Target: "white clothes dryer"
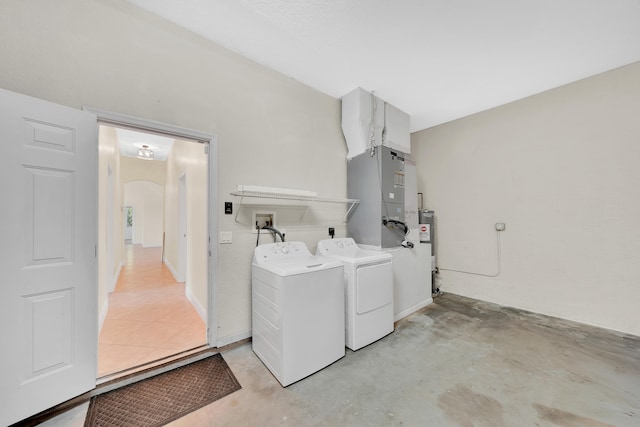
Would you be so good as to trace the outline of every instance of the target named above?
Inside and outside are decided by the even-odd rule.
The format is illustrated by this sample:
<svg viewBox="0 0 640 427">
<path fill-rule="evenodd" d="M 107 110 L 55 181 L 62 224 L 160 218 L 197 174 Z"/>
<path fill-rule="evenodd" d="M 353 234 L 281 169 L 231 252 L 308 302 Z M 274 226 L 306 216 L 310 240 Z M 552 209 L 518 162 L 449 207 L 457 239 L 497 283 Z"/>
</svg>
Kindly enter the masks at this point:
<svg viewBox="0 0 640 427">
<path fill-rule="evenodd" d="M 304 242 L 284 242 L 260 245 L 255 248 L 252 266 L 252 349 L 283 387 L 302 379 L 322 369 L 345 355 L 344 339 L 344 280 L 343 265 L 338 261 L 311 255 Z"/>
<path fill-rule="evenodd" d="M 337 238 L 319 241 L 317 245 L 317 255 L 340 261 L 344 264 L 345 284 L 345 343 L 348 348 L 355 351 L 389 334 L 394 331 L 393 310 L 393 287 L 392 254 L 359 248 L 352 238 Z"/>
</svg>

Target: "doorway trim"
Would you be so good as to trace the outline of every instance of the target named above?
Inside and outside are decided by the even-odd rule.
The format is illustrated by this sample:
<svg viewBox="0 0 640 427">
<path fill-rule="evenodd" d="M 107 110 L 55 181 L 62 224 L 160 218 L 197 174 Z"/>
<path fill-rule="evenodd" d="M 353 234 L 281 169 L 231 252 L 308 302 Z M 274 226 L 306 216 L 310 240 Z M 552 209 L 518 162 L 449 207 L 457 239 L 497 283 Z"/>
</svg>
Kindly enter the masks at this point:
<svg viewBox="0 0 640 427">
<path fill-rule="evenodd" d="M 113 254 L 114 246 L 114 241 L 113 237 L 114 231 L 114 220 L 113 209 L 115 201 L 114 192 L 114 181 L 113 172 L 109 164 L 107 167 L 107 214 L 106 223 L 107 227 L 106 234 L 107 259 L 106 278 L 107 289 L 108 293 L 112 293 L 115 289 L 120 270 L 120 267 L 115 275 L 115 262 Z"/>
<path fill-rule="evenodd" d="M 218 298 L 217 275 L 217 260 L 218 256 L 217 239 L 211 237 L 217 235 L 217 190 L 218 186 L 217 167 L 218 161 L 217 139 L 216 135 L 142 118 L 127 115 L 89 106 L 83 106 L 83 110 L 96 115 L 98 123 L 117 126 L 150 133 L 173 136 L 178 139 L 187 139 L 203 144 L 208 153 L 208 172 L 209 200 L 207 209 L 208 225 L 208 273 L 207 342 L 210 347 L 217 347 L 217 302 Z"/>
<path fill-rule="evenodd" d="M 183 173 L 178 180 L 178 258 L 176 282 L 186 282 L 187 276 L 187 209 L 186 186 L 186 174 Z"/>
</svg>

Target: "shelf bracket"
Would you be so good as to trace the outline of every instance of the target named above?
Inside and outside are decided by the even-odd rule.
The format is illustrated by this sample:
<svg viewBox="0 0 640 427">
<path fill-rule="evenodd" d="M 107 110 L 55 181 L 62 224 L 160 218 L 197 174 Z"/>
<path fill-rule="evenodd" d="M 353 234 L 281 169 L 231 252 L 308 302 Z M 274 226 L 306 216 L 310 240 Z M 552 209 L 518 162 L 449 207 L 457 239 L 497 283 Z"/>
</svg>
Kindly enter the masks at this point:
<svg viewBox="0 0 640 427">
<path fill-rule="evenodd" d="M 343 217 L 343 223 L 346 223 L 350 214 L 353 210 L 355 206 L 360 202 L 356 201 L 352 201 L 347 211 Z"/>
<path fill-rule="evenodd" d="M 302 221 L 304 217 L 305 217 L 308 212 L 310 208 L 311 207 L 307 204 L 305 207 L 305 209 L 300 218 L 300 221 Z"/>
<path fill-rule="evenodd" d="M 239 196 L 241 197 L 237 207 L 236 208 L 236 213 L 234 219 L 235 222 L 237 222 L 237 218 L 241 207 L 242 207 L 242 203 L 244 198 L 244 196 Z"/>
</svg>

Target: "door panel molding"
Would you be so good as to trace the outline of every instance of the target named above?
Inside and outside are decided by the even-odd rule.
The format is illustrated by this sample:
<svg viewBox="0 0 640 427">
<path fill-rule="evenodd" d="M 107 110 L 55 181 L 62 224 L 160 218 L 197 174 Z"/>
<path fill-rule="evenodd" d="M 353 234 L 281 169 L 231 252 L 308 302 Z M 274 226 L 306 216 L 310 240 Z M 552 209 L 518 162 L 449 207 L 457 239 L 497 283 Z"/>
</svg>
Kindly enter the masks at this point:
<svg viewBox="0 0 640 427">
<path fill-rule="evenodd" d="M 4 284 L 0 288 L 0 332 L 4 345 L 0 358 L 0 394 L 4 400 L 0 414 L 0 425 L 12 424 L 95 388 L 97 361 L 97 267 L 95 250 L 97 239 L 97 172 L 98 149 L 97 118 L 93 114 L 24 95 L 0 89 L 0 205 L 0 225 L 3 237 L 0 241 L 0 269 L 3 273 Z"/>
</svg>

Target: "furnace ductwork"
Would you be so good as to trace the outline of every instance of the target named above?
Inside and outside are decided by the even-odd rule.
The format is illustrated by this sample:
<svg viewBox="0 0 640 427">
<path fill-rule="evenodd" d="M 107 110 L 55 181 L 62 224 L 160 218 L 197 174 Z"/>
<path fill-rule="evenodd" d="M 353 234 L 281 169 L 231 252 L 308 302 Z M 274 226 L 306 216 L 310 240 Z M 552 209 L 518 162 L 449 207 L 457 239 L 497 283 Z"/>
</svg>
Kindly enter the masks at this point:
<svg viewBox="0 0 640 427">
<path fill-rule="evenodd" d="M 342 97 L 342 128 L 348 148 L 347 158 L 350 159 L 373 147 L 383 145 L 410 154 L 410 122 L 409 115 L 361 88 L 358 88 Z"/>
</svg>

